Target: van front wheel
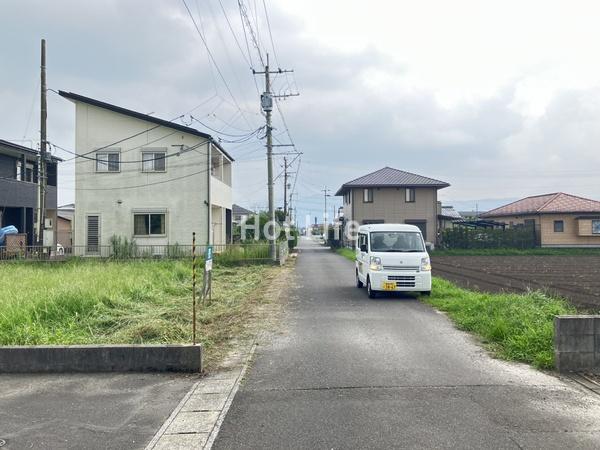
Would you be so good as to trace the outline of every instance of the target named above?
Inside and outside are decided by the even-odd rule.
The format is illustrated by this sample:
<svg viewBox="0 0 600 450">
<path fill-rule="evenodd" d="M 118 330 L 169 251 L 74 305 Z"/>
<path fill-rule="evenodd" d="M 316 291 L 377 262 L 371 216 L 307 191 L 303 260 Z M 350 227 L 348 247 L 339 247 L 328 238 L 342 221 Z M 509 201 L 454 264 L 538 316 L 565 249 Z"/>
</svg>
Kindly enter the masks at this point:
<svg viewBox="0 0 600 450">
<path fill-rule="evenodd" d="M 356 271 L 356 287 L 358 288 L 362 288 L 363 286 L 363 282 L 361 281 L 360 280 L 358 273 L 358 271 Z"/>
<path fill-rule="evenodd" d="M 377 297 L 376 291 L 373 290 L 371 284 L 370 278 L 367 278 L 367 291 L 369 298 L 370 298 L 372 299 Z"/>
</svg>

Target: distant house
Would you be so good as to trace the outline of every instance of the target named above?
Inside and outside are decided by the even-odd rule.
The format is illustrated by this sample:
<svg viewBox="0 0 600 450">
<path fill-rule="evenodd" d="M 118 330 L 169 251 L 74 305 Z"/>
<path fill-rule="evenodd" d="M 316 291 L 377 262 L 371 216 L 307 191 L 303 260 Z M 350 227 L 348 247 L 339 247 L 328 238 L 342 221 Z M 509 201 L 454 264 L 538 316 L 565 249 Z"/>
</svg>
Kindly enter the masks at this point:
<svg viewBox="0 0 600 450">
<path fill-rule="evenodd" d="M 236 204 L 232 204 L 232 213 L 233 219 L 232 219 L 234 224 L 237 225 L 241 224 L 244 220 L 248 219 L 250 216 L 254 214 L 254 212 L 245 208 L 242 207 Z"/>
<path fill-rule="evenodd" d="M 12 225 L 16 227 L 20 233 L 27 234 L 27 245 L 35 245 L 35 238 L 34 230 L 36 219 L 39 187 L 38 180 L 39 152 L 35 150 L 0 139 L 0 227 Z M 57 165 L 60 159 L 49 155 L 46 162 L 47 172 L 46 203 L 46 220 L 44 226 L 44 246 L 54 246 L 56 237 L 55 232 L 57 197 Z"/>
<path fill-rule="evenodd" d="M 528 197 L 481 214 L 481 218 L 502 222 L 510 226 L 525 225 L 535 227 L 541 247 L 600 247 L 600 201 L 593 200 L 564 193 L 553 193 Z"/>
<path fill-rule="evenodd" d="M 438 214 L 438 229 L 441 230 L 453 227 L 455 222 L 463 221 L 464 220 L 460 213 L 455 210 L 453 206 L 446 206 L 442 205 Z"/>
<path fill-rule="evenodd" d="M 89 255 L 99 254 L 102 246 L 109 246 L 112 235 L 135 240 L 139 246 L 152 246 L 152 251 L 159 252 L 168 244 L 191 244 L 193 231 L 199 244 L 225 244 L 231 241 L 232 177 L 232 158 L 210 135 L 189 127 L 69 92 L 59 91 L 60 96 L 73 102 L 76 107 L 76 127 L 75 146 L 77 157 L 75 167 L 75 204 L 73 244 Z"/>
<path fill-rule="evenodd" d="M 74 203 L 63 205 L 58 207 L 57 212 L 57 243 L 66 248 L 72 247 L 72 236 L 73 226 L 75 207 Z"/>
<path fill-rule="evenodd" d="M 399 223 L 414 224 L 420 228 L 426 241 L 431 242 L 437 242 L 438 220 L 438 208 L 437 191 L 450 185 L 445 182 L 389 167 L 384 168 L 344 183 L 336 192 L 336 196 L 343 196 L 343 214 L 346 222 L 352 220 L 362 224 L 389 223 Z"/>
</svg>

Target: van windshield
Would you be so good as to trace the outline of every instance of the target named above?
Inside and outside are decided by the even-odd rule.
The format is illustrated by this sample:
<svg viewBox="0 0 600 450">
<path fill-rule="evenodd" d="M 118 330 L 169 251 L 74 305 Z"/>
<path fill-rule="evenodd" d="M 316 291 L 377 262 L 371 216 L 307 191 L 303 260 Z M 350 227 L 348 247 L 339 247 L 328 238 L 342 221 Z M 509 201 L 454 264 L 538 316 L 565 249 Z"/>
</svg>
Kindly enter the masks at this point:
<svg viewBox="0 0 600 450">
<path fill-rule="evenodd" d="M 371 251 L 376 252 L 425 252 L 420 232 L 410 232 L 390 231 L 388 232 L 370 232 L 371 242 Z"/>
</svg>

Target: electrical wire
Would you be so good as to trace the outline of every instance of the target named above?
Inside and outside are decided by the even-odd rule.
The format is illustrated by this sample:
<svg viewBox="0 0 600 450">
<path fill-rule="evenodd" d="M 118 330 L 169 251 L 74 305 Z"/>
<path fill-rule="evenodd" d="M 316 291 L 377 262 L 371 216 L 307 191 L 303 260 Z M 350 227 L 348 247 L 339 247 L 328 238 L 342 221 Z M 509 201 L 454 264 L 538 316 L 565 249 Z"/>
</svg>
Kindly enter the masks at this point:
<svg viewBox="0 0 600 450">
<path fill-rule="evenodd" d="M 192 21 L 193 25 L 201 39 L 212 62 L 220 77 L 228 92 L 236 107 L 241 111 L 241 108 L 235 97 L 214 57 L 206 40 L 200 31 L 195 19 L 185 0 L 181 0 Z M 253 128 L 248 120 L 242 112 L 242 116 L 250 128 Z"/>
<path fill-rule="evenodd" d="M 251 62 L 245 54 L 237 38 L 237 36 L 233 29 L 232 25 L 227 14 L 222 2 L 222 0 L 218 0 L 219 3 L 222 11 L 232 35 L 242 56 L 248 65 L 251 70 L 253 69 L 253 66 Z"/>
</svg>

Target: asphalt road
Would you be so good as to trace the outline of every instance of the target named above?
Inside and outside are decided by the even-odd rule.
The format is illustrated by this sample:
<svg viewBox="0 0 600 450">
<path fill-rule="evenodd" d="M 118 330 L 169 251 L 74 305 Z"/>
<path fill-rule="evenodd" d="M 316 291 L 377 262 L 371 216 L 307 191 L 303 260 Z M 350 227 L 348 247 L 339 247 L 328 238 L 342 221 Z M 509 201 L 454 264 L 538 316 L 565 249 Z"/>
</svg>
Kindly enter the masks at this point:
<svg viewBox="0 0 600 450">
<path fill-rule="evenodd" d="M 284 331 L 259 347 L 254 364 L 235 398 L 214 445 L 216 449 L 253 449 L 440 448 L 600 448 L 600 399 L 558 379 L 525 366 L 492 359 L 470 336 L 455 329 L 446 317 L 410 296 L 395 296 L 370 300 L 365 291 L 355 288 L 352 263 L 303 239 L 297 265 L 297 285 L 292 289 Z"/>
<path fill-rule="evenodd" d="M 75 449 L 79 450 L 98 449 L 143 449 L 197 379 L 197 377 L 173 374 L 133 374 L 92 374 L 0 375 L 0 439 L 7 442 L 0 450 L 27 449 Z"/>
</svg>

